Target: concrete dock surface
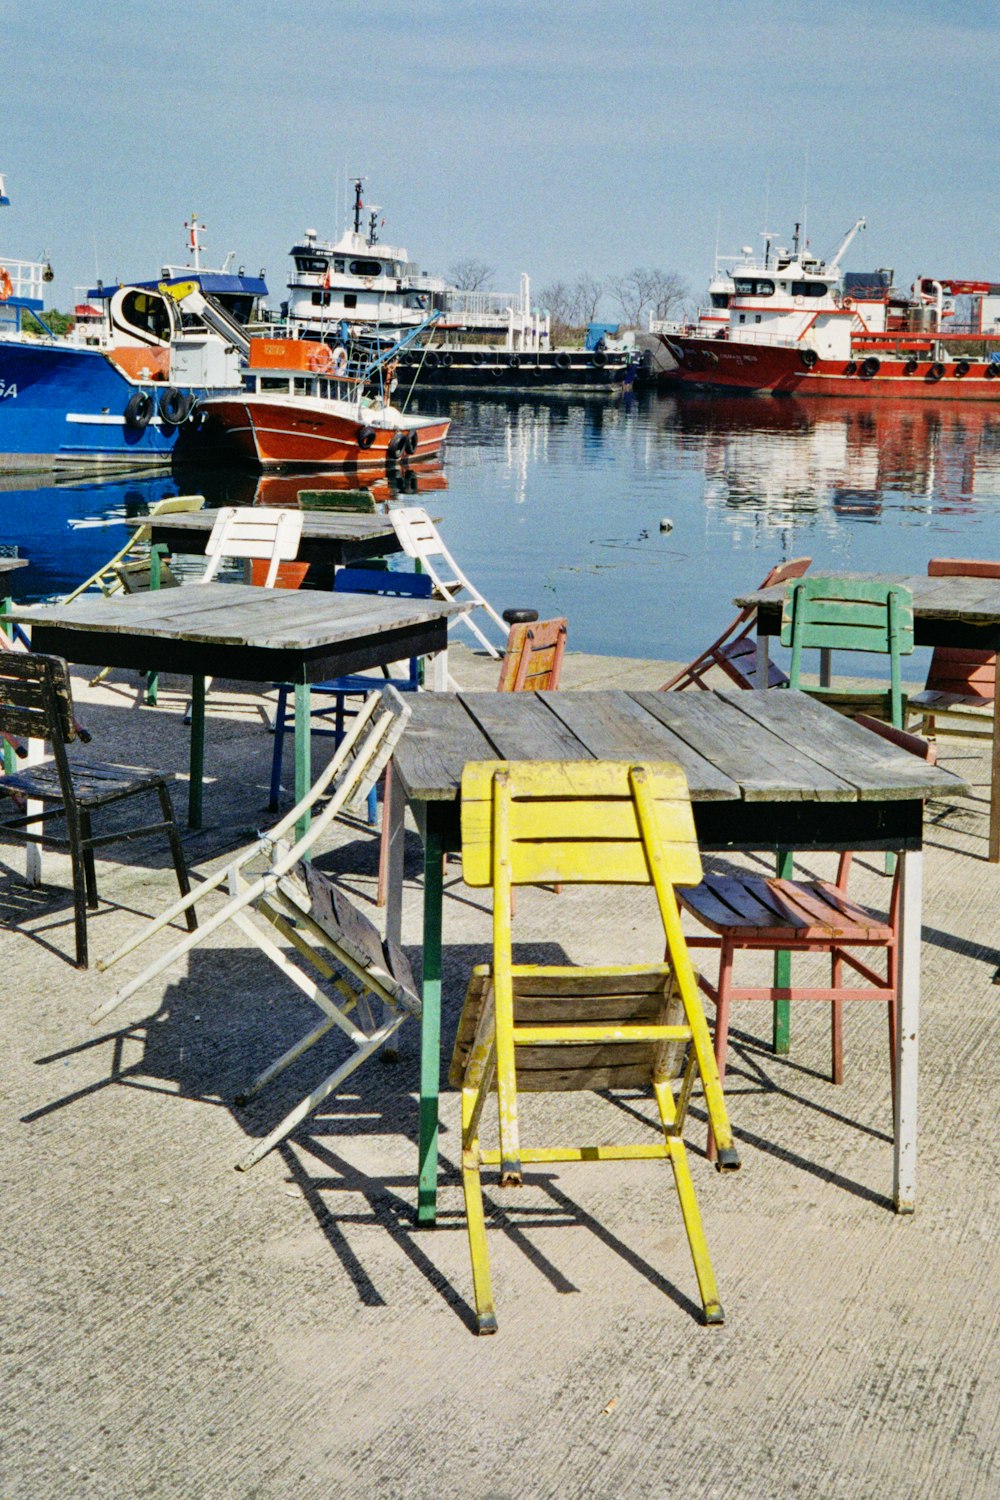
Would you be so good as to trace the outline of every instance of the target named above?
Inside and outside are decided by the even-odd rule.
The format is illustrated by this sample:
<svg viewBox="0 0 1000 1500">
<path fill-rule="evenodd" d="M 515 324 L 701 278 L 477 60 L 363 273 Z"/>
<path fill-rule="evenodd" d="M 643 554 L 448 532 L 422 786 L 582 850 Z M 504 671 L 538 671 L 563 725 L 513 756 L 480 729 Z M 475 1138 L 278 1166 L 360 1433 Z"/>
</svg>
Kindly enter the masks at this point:
<svg viewBox="0 0 1000 1500">
<path fill-rule="evenodd" d="M 561 1164 L 531 1172 L 520 1191 L 486 1186 L 489 1243 L 500 1328 L 492 1339 L 473 1336 L 471 1274 L 459 1175 L 458 1095 L 442 1094 L 440 1223 L 433 1231 L 414 1228 L 418 1025 L 403 1026 L 398 1064 L 368 1063 L 281 1147 L 246 1174 L 233 1165 L 341 1055 L 329 1036 L 249 1108 L 233 1105 L 241 1086 L 318 1017 L 263 955 L 230 925 L 94 1028 L 88 1015 L 177 934 L 162 935 L 107 973 L 75 970 L 67 862 L 47 854 L 45 887 L 25 888 L 21 850 L 0 846 L 0 935 L 6 1002 L 0 1168 L 3 1187 L 0 1383 L 0 1500 L 299 1500 L 303 1496 L 544 1500 L 548 1497 L 877 1500 L 994 1500 L 1000 1493 L 998 1173 L 986 1131 L 999 1111 L 1000 869 L 986 862 L 988 760 L 981 743 L 942 739 L 940 761 L 971 781 L 973 797 L 927 807 L 917 1213 L 893 1213 L 890 1085 L 884 1007 L 847 1005 L 844 1085 L 829 1083 L 829 1008 L 793 1005 L 791 1055 L 771 1054 L 769 1006 L 736 1007 L 726 1096 L 744 1167 L 720 1178 L 705 1158 L 704 1112 L 697 1097 L 685 1136 L 727 1321 L 704 1328 L 672 1178 L 664 1163 Z M 205 829 L 184 836 L 190 866 L 203 877 L 266 825 L 271 740 L 259 691 L 217 681 L 209 694 Z M 521 891 L 514 930 L 534 960 L 631 961 L 663 951 L 656 907 L 643 891 Z M 159 708 L 144 708 L 135 676 L 117 671 L 96 688 L 76 669 L 73 684 L 95 757 L 176 770 L 178 814 L 186 810 L 186 680 L 163 677 Z M 164 849 L 152 841 L 113 847 L 98 865 L 101 907 L 89 922 L 93 960 L 106 956 L 175 894 Z M 526 1140 L 643 1140 L 656 1118 L 651 1097 L 526 1096 L 522 1132 Z M 466 889 L 452 860 L 445 891 L 444 1073 L 470 966 L 489 957 L 489 893 Z M 372 916 L 378 840 L 367 825 L 343 821 L 319 855 Z M 568 655 L 564 687 L 659 687 L 671 665 Z M 419 968 L 420 843 L 409 834 L 403 941 Z M 857 859 L 851 894 L 884 911 L 890 888 L 879 857 Z M 496 666 L 456 648 L 452 670 L 464 687 L 494 687 Z M 799 866 L 830 874 L 831 855 Z"/>
</svg>

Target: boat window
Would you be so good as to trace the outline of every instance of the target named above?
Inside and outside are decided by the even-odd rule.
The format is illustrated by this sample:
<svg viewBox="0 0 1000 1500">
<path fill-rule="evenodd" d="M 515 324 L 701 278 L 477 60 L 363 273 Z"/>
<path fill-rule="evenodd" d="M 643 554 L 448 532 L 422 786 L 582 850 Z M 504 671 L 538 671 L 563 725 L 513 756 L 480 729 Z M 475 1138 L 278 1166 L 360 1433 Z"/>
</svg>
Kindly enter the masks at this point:
<svg viewBox="0 0 1000 1500">
<path fill-rule="evenodd" d="M 300 256 L 296 258 L 296 267 L 300 272 L 311 273 L 324 273 L 328 268 L 328 262 L 324 259 L 317 257 Z"/>
<path fill-rule="evenodd" d="M 817 298 L 824 296 L 828 289 L 825 283 L 819 282 L 796 281 L 792 283 L 791 289 L 793 296 Z"/>
<path fill-rule="evenodd" d="M 343 299 L 343 304 L 345 308 L 356 308 L 357 304 L 357 295 L 354 293 L 345 293 Z"/>
<path fill-rule="evenodd" d="M 294 380 L 294 393 L 301 395 L 310 395 L 312 387 L 312 381 L 307 377 L 300 377 L 296 376 Z"/>
<path fill-rule="evenodd" d="M 718 308 L 727 308 L 731 299 L 727 293 L 710 293 L 711 303 L 712 306 Z"/>
<path fill-rule="evenodd" d="M 333 262 L 333 268 L 335 271 L 343 273 L 345 269 L 345 261 L 342 259 L 338 259 Z"/>
<path fill-rule="evenodd" d="M 261 376 L 259 388 L 262 392 L 266 391 L 287 393 L 289 389 L 289 380 L 285 377 L 273 377 Z"/>
<path fill-rule="evenodd" d="M 311 295 L 311 301 L 312 305 L 325 307 L 330 305 L 331 297 L 330 292 L 326 291 L 321 292 L 315 291 Z"/>
<path fill-rule="evenodd" d="M 134 328 L 162 340 L 169 339 L 171 331 L 170 319 L 162 296 L 139 291 L 131 291 L 124 296 L 121 303 L 120 316 L 123 321 Z"/>
<path fill-rule="evenodd" d="M 774 295 L 775 288 L 773 280 L 767 279 L 734 278 L 735 294 L 741 296 L 756 296 L 765 297 Z"/>
<path fill-rule="evenodd" d="M 355 275 L 368 278 L 372 278 L 382 274 L 382 263 L 377 260 L 355 260 L 350 262 L 350 272 Z"/>
</svg>

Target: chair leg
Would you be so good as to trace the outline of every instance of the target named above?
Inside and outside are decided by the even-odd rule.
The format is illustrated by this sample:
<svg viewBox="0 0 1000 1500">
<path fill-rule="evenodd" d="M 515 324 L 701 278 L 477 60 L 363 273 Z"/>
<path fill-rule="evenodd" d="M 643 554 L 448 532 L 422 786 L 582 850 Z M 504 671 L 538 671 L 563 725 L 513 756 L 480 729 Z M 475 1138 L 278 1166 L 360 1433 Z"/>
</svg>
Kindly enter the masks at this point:
<svg viewBox="0 0 1000 1500">
<path fill-rule="evenodd" d="M 274 738 L 270 786 L 269 810 L 273 812 L 278 810 L 280 798 L 280 790 L 285 730 L 287 711 L 287 687 L 283 685 L 279 687 L 274 726 Z"/>
<path fill-rule="evenodd" d="M 95 858 L 90 842 L 92 838 L 92 827 L 90 813 L 82 809 L 79 813 L 80 823 L 81 850 L 84 868 L 87 904 L 90 909 L 97 909 L 99 903 L 98 899 Z"/>
<path fill-rule="evenodd" d="M 720 1324 L 724 1322 L 724 1315 L 705 1237 L 683 1141 L 679 1131 L 679 1121 L 669 1080 L 654 1078 L 653 1087 L 666 1139 L 669 1157 L 700 1293 L 704 1316 L 706 1324 Z"/>
<path fill-rule="evenodd" d="M 75 811 L 67 807 L 66 826 L 70 849 L 74 904 L 74 922 L 76 955 L 75 962 L 77 968 L 88 969 L 87 908 L 87 878 L 84 852 L 81 842 L 81 832 Z"/>
<path fill-rule="evenodd" d="M 728 1034 L 730 1018 L 732 975 L 734 951 L 723 939 L 720 949 L 720 965 L 715 1005 L 716 1009 L 714 1047 L 720 1085 L 724 1083 L 728 1048 Z M 717 1158 L 717 1150 L 713 1131 L 709 1123 L 707 1142 L 708 1159 L 714 1162 Z"/>
<path fill-rule="evenodd" d="M 182 897 L 189 895 L 191 890 L 183 848 L 173 811 L 169 788 L 166 783 L 160 783 L 157 788 L 162 814 L 167 826 L 166 831 L 179 890 Z M 189 933 L 197 930 L 198 923 L 195 907 L 192 903 L 185 912 L 186 923 Z"/>
<path fill-rule="evenodd" d="M 462 1125 L 463 1131 L 462 1180 L 471 1258 L 478 1335 L 488 1335 L 497 1332 L 497 1324 L 490 1271 L 482 1193 L 477 1120 L 481 1105 L 481 1090 L 465 1087 L 462 1094 Z"/>
<path fill-rule="evenodd" d="M 843 1055 L 843 1001 L 835 1000 L 831 1006 L 831 1080 L 836 1085 L 842 1085 L 844 1078 Z M 840 989 L 843 985 L 843 964 L 839 950 L 834 949 L 831 953 L 831 988 Z"/>
</svg>

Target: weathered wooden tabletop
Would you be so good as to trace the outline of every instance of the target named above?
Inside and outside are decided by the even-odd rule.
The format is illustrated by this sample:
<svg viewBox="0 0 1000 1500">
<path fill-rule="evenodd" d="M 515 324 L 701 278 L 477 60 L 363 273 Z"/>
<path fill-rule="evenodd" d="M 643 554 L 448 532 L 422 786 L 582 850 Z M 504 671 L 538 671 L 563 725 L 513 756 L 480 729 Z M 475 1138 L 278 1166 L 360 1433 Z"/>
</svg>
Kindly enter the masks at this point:
<svg viewBox="0 0 1000 1500">
<path fill-rule="evenodd" d="M 787 692 L 560 692 L 540 693 L 421 694 L 412 702 L 412 716 L 395 752 L 394 765 L 412 802 L 457 801 L 463 767 L 469 761 L 489 759 L 650 759 L 675 761 L 685 770 L 693 801 L 759 803 L 854 803 L 922 800 L 935 794 L 962 794 L 965 783 L 948 771 L 927 764 L 802 694 Z"/>
<path fill-rule="evenodd" d="M 297 556 L 299 560 L 339 564 L 368 557 L 387 555 L 402 550 L 388 515 L 308 511 L 303 513 L 303 528 Z M 204 509 L 197 512 L 183 512 L 153 517 L 140 516 L 128 519 L 127 524 L 135 528 L 150 526 L 153 543 L 165 543 L 173 552 L 202 554 L 218 513 L 217 509 Z"/>
<path fill-rule="evenodd" d="M 839 579 L 870 579 L 897 583 L 906 587 L 912 593 L 917 644 L 937 644 L 937 638 L 928 630 L 921 631 L 921 625 L 929 626 L 938 622 L 951 626 L 1000 627 L 1000 580 L 954 576 L 901 575 L 884 573 L 838 572 L 822 574 Z M 780 585 L 766 590 L 757 590 L 739 595 L 734 602 L 739 608 L 756 608 L 759 633 L 766 635 L 777 634 L 780 627 L 781 608 L 789 585 Z"/>
</svg>

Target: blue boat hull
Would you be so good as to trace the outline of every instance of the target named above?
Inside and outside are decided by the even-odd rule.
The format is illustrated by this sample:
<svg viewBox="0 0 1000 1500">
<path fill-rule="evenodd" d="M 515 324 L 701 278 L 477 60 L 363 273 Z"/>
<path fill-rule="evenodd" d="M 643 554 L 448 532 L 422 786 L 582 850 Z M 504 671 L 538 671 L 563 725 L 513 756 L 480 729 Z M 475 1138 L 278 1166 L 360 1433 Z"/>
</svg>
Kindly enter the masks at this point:
<svg viewBox="0 0 1000 1500">
<path fill-rule="evenodd" d="M 109 466 L 141 467 L 169 463 L 180 429 L 165 423 L 157 412 L 142 429 L 125 422 L 125 409 L 136 390 L 148 390 L 156 401 L 166 388 L 162 382 L 131 382 L 98 349 L 0 340 L 0 472 L 77 467 L 87 469 Z M 197 389 L 195 397 L 208 393 Z"/>
</svg>

